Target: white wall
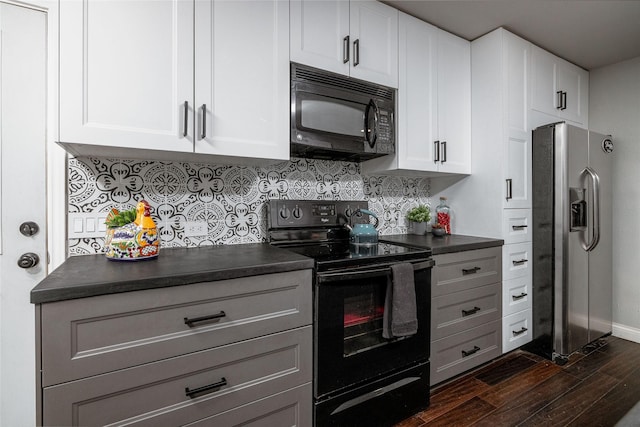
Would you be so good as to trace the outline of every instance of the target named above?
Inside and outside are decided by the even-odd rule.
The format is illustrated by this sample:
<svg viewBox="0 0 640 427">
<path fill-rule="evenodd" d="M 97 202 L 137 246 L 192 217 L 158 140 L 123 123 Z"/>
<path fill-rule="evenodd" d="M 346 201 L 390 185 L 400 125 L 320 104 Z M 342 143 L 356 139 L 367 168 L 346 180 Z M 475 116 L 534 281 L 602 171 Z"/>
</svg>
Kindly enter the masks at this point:
<svg viewBox="0 0 640 427">
<path fill-rule="evenodd" d="M 640 240 L 640 57 L 590 71 L 590 101 L 589 110 L 590 130 L 612 135 L 615 144 L 613 186 L 614 190 L 613 199 L 615 218 L 613 225 L 613 311 L 614 335 L 640 342 L 640 252 L 639 248 Z"/>
</svg>

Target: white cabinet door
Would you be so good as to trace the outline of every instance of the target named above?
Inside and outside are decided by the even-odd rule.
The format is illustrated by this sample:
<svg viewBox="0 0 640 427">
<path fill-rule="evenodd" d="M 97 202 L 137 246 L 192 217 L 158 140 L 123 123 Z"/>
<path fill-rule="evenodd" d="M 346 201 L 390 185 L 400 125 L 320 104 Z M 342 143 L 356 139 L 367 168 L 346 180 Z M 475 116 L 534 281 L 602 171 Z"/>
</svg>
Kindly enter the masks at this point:
<svg viewBox="0 0 640 427">
<path fill-rule="evenodd" d="M 524 134 L 520 136 L 508 136 L 505 145 L 506 160 L 504 164 L 504 171 L 505 181 L 503 185 L 504 192 L 503 203 L 503 208 L 531 208 L 530 185 L 531 168 L 530 164 L 531 148 L 530 138 L 528 134 Z"/>
<path fill-rule="evenodd" d="M 565 61 L 559 60 L 559 65 L 557 69 L 557 89 L 566 92 L 561 112 L 561 116 L 569 120 L 586 126 L 586 122 L 588 103 L 588 72 L 576 66 Z"/>
<path fill-rule="evenodd" d="M 193 3 L 177 0 L 162 0 L 146 1 L 140 0 L 110 1 L 66 0 L 59 3 L 60 25 L 59 141 L 115 147 L 133 147 L 141 149 L 193 152 Z"/>
<path fill-rule="evenodd" d="M 588 122 L 588 72 L 539 48 L 534 46 L 532 53 L 532 66 L 533 70 L 532 77 L 532 108 L 536 110 L 553 116 L 557 118 L 571 121 L 576 124 L 586 126 Z"/>
<path fill-rule="evenodd" d="M 434 143 L 437 138 L 437 70 L 435 66 L 437 58 L 437 47 L 438 29 L 429 24 L 401 12 L 399 18 L 399 80 L 398 99 L 398 126 L 396 150 L 398 158 L 398 168 L 403 169 L 423 171 L 438 171 L 438 165 L 434 161 Z"/>
<path fill-rule="evenodd" d="M 350 1 L 350 40 L 351 46 L 350 75 L 353 77 L 396 88 L 398 87 L 398 10 L 376 1 Z"/>
<path fill-rule="evenodd" d="M 195 95 L 197 111 L 195 153 L 270 159 L 289 160 L 289 3 L 282 1 L 257 1 L 196 1 L 196 46 Z"/>
<path fill-rule="evenodd" d="M 319 68 L 344 75 L 349 75 L 351 46 L 349 34 L 349 1 L 290 0 L 290 29 L 291 33 L 290 48 L 290 57 L 291 61 Z"/>
<path fill-rule="evenodd" d="M 470 133 L 471 123 L 471 88 L 470 45 L 468 41 L 443 31 L 438 31 L 438 58 L 437 62 L 438 84 L 438 138 L 441 147 L 439 169 L 442 172 L 467 174 L 471 172 L 470 160 L 471 146 L 471 137 Z"/>
</svg>

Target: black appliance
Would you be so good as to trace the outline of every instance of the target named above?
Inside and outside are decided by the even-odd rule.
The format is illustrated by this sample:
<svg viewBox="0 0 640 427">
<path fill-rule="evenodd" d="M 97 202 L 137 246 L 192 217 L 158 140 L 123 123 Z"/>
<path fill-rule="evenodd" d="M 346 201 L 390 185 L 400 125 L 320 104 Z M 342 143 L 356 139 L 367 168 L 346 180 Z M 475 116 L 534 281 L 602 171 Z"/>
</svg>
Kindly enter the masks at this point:
<svg viewBox="0 0 640 427">
<path fill-rule="evenodd" d="M 270 200 L 268 216 L 270 243 L 315 259 L 314 290 L 314 425 L 319 427 L 334 426 L 380 426 L 391 425 L 427 407 L 429 402 L 430 304 L 432 258 L 431 251 L 385 243 L 363 246 L 349 245 L 349 231 L 343 224 L 368 221 L 368 216 L 358 214 L 358 209 L 369 208 L 366 201 L 324 201 Z M 382 338 L 382 327 L 385 296 L 392 265 L 397 263 L 409 263 L 413 265 L 418 323 L 418 333 L 406 337 Z"/>
<path fill-rule="evenodd" d="M 301 65 L 291 63 L 291 126 L 290 135 L 292 156 L 335 160 L 362 161 L 395 152 L 395 131 L 394 127 L 395 89 L 390 88 Z"/>
</svg>

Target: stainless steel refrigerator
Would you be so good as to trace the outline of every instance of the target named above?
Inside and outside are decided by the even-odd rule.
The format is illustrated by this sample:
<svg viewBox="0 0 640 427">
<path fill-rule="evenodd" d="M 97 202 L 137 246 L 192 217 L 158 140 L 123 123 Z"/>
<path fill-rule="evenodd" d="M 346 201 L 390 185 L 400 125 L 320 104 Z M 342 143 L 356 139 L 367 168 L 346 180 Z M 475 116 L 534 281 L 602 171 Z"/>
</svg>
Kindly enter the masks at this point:
<svg viewBox="0 0 640 427">
<path fill-rule="evenodd" d="M 611 137 L 562 123 L 556 123 L 539 127 L 533 131 L 532 152 L 533 262 L 532 313 L 533 341 L 525 348 L 563 364 L 567 356 L 612 331 L 612 169 L 613 143 Z"/>
</svg>

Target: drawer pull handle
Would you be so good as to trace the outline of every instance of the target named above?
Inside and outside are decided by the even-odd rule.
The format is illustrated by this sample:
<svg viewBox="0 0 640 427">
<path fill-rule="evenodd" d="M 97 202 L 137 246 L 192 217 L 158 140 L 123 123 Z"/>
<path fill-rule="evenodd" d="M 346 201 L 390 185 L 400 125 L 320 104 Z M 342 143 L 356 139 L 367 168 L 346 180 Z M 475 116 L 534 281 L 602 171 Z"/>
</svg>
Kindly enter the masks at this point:
<svg viewBox="0 0 640 427">
<path fill-rule="evenodd" d="M 463 317 L 471 315 L 476 313 L 482 309 L 478 308 L 480 307 L 474 306 L 474 308 L 469 310 L 462 310 L 462 315 Z"/>
<path fill-rule="evenodd" d="M 463 276 L 464 275 L 470 274 L 474 274 L 478 271 L 482 269 L 479 267 L 474 267 L 472 268 L 466 269 L 462 269 Z"/>
<path fill-rule="evenodd" d="M 222 387 L 228 385 L 226 380 L 223 376 L 220 381 L 209 385 L 197 388 L 190 390 L 187 386 L 185 389 L 185 395 L 190 398 L 198 397 L 201 395 L 206 394 L 217 391 Z"/>
<path fill-rule="evenodd" d="M 474 354 L 480 350 L 480 347 L 476 346 L 474 346 L 473 349 L 467 351 L 463 350 L 462 351 L 462 358 L 467 357 Z"/>
<path fill-rule="evenodd" d="M 220 311 L 219 313 L 212 315 L 194 318 L 189 318 L 185 317 L 184 319 L 184 323 L 190 327 L 191 327 L 195 326 L 192 324 L 196 323 L 201 322 L 218 319 L 226 316 L 226 313 L 224 311 Z"/>
<path fill-rule="evenodd" d="M 522 230 L 528 227 L 527 225 L 513 225 L 512 228 L 514 230 Z"/>
<path fill-rule="evenodd" d="M 529 260 L 526 259 L 523 259 L 519 260 L 513 260 L 512 262 L 514 266 L 516 266 L 524 264 Z"/>
<path fill-rule="evenodd" d="M 513 336 L 517 336 L 522 334 L 528 330 L 527 328 L 523 327 L 522 326 L 521 330 L 517 331 L 513 331 L 512 330 Z"/>
<path fill-rule="evenodd" d="M 512 295 L 512 298 L 515 302 L 515 300 L 519 300 L 527 296 L 528 294 L 523 292 L 519 295 Z"/>
</svg>

